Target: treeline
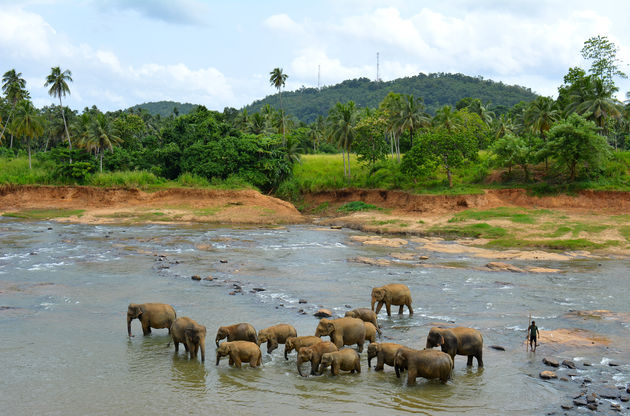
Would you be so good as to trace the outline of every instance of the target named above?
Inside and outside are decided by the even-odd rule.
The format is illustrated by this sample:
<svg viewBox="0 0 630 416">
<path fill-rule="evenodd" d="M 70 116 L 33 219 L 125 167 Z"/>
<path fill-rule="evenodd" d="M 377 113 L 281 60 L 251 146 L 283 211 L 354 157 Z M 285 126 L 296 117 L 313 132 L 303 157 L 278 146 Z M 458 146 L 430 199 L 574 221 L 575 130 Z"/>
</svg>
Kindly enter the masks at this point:
<svg viewBox="0 0 630 416">
<path fill-rule="evenodd" d="M 326 116 L 330 108 L 338 102 L 352 101 L 360 108 L 375 108 L 391 92 L 422 97 L 427 113 L 432 114 L 445 105 L 455 106 L 458 101 L 466 97 L 475 97 L 497 114 L 504 114 L 512 106 L 522 101 L 530 102 L 538 96 L 528 88 L 508 85 L 479 77 L 472 77 L 461 74 L 433 73 L 427 75 L 422 73 L 416 76 L 401 78 L 390 81 L 372 81 L 366 78 L 347 80 L 333 86 L 325 86 L 320 89 L 303 87 L 295 91 L 282 92 L 282 107 L 280 103 L 280 94 L 275 94 L 254 102 L 244 108 L 249 112 L 258 112 L 267 105 L 277 108 L 283 107 L 288 114 L 304 122 L 311 123 L 319 116 Z"/>
<path fill-rule="evenodd" d="M 521 101 L 497 113 L 480 98 L 463 97 L 453 105 L 443 105 L 431 113 L 422 98 L 410 93 L 389 92 L 377 105 L 361 107 L 352 100 L 339 101 L 327 109 L 327 113 L 308 124 L 289 115 L 286 108 L 266 105 L 256 112 L 227 108 L 222 112 L 210 111 L 200 105 L 187 115 L 154 116 L 144 109 L 130 109 L 105 113 L 94 107 L 75 112 L 63 106 L 61 100 L 69 91 L 70 73 L 54 67 L 47 80 L 52 98 L 59 98 L 59 104 L 37 109 L 31 104 L 25 81 L 16 70 L 7 71 L 2 78 L 3 95 L 0 100 L 0 156 L 9 159 L 21 154 L 28 155 L 30 165 L 32 150 L 36 160 L 49 163 L 53 181 L 82 183 L 96 173 L 106 171 L 142 171 L 170 181 L 189 174 L 207 181 L 226 180 L 253 185 L 264 191 L 277 191 L 280 187 L 286 195 L 302 189 L 290 180 L 294 165 L 304 153 L 342 153 L 344 184 L 352 184 L 356 174 L 352 169 L 355 156 L 370 180 L 363 183 L 373 187 L 420 188 L 442 176 L 448 188 L 461 181 L 457 174 L 463 167 L 468 169 L 467 181 L 483 181 L 493 169 L 501 169 L 501 180 L 521 184 L 535 181 L 550 184 L 609 178 L 615 183 L 628 185 L 628 157 L 620 150 L 629 150 L 630 106 L 615 100 L 615 77 L 626 76 L 617 68 L 616 47 L 604 37 L 588 39 L 582 52 L 592 63 L 591 69 L 570 68 L 556 98 L 538 97 L 529 102 Z M 287 77 L 279 67 L 271 72 L 270 83 L 278 89 L 284 107 L 288 104 L 281 89 Z"/>
<path fill-rule="evenodd" d="M 154 116 L 158 115 L 162 117 L 185 115 L 193 111 L 198 106 L 190 103 L 183 103 L 172 101 L 158 101 L 156 102 L 149 102 L 133 106 L 129 108 L 130 111 L 135 112 L 139 110 L 145 110 L 150 114 Z"/>
</svg>

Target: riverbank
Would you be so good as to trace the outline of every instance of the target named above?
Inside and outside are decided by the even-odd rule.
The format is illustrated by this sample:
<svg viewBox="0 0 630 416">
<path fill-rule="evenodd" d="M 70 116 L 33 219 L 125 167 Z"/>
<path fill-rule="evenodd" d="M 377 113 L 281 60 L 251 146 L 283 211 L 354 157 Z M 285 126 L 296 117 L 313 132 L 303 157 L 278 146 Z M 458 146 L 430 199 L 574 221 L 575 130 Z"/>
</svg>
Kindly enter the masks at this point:
<svg viewBox="0 0 630 416">
<path fill-rule="evenodd" d="M 151 192 L 125 188 L 100 188 L 80 186 L 2 186 L 0 190 L 0 215 L 36 219 L 53 219 L 57 221 L 91 224 L 194 223 L 274 225 L 312 222 L 319 225 L 347 227 L 375 234 L 392 234 L 433 238 L 426 245 L 428 250 L 437 252 L 456 251 L 486 258 L 507 258 L 497 255 L 507 249 L 523 249 L 507 259 L 526 253 L 532 258 L 538 258 L 548 251 L 570 252 L 567 258 L 574 258 L 576 252 L 582 257 L 596 253 L 603 256 L 630 256 L 630 192 L 584 191 L 576 195 L 532 196 L 522 189 L 495 189 L 472 195 L 420 195 L 397 191 L 347 189 L 305 195 L 301 213 L 291 203 L 251 190 L 223 190 L 176 188 Z M 356 204 L 347 209 L 349 203 Z"/>
</svg>

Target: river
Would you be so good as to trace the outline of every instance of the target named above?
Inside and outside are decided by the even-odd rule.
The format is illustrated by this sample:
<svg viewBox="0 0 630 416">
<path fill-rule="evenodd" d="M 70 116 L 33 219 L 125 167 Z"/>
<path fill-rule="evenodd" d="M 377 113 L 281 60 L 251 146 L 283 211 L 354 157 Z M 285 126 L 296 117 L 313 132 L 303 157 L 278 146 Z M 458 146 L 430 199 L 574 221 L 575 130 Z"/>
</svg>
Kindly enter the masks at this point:
<svg viewBox="0 0 630 416">
<path fill-rule="evenodd" d="M 584 319 L 569 315 L 570 310 L 605 310 L 628 316 L 629 260 L 580 259 L 561 262 L 539 262 L 540 266 L 562 269 L 562 273 L 542 274 L 471 270 L 489 261 L 455 254 L 425 253 L 413 243 L 399 249 L 364 246 L 349 239 L 359 231 L 319 229 L 309 225 L 274 229 L 155 225 L 129 226 L 102 226 L 16 220 L 0 217 L 0 410 L 7 415 L 229 414 L 428 414 L 540 414 L 558 410 L 583 388 L 584 379 L 620 387 L 630 382 L 630 326 L 622 319 Z M 418 385 L 406 387 L 405 378 L 397 379 L 391 367 L 380 373 L 368 368 L 364 349 L 361 374 L 301 378 L 296 371 L 294 352 L 285 362 L 282 345 L 269 356 L 264 345 L 262 368 L 230 368 L 225 358 L 215 367 L 214 338 L 218 326 L 247 321 L 259 329 L 279 323 L 291 323 L 301 335 L 313 335 L 318 321 L 312 314 L 320 307 L 330 308 L 341 317 L 349 307 L 369 307 L 371 288 L 396 281 L 411 288 L 415 315 L 379 315 L 384 335 L 383 340 L 423 349 L 429 328 L 438 322 L 478 328 L 484 335 L 484 369 L 467 368 L 465 357 L 457 356 L 452 380 L 446 384 L 418 379 Z M 138 320 L 132 321 L 133 338 L 126 335 L 126 309 L 130 303 L 161 302 L 172 304 L 180 316 L 189 316 L 208 328 L 206 362 L 189 361 L 182 352 L 176 356 L 165 329 L 144 337 Z M 610 339 L 609 347 L 569 347 L 542 344 L 536 353 L 526 352 L 523 342 L 530 312 L 541 330 L 580 328 Z M 416 261 L 396 261 L 386 268 L 348 261 L 358 256 L 387 257 L 393 251 L 430 255 L 428 262 L 456 268 L 421 268 Z M 568 380 L 543 381 L 538 376 L 546 356 L 576 361 L 577 370 L 555 369 Z M 214 276 L 214 281 L 192 281 L 191 275 Z M 230 295 L 236 285 L 242 286 L 242 293 Z M 502 345 L 506 351 L 493 350 L 489 345 Z M 599 408 L 609 412 L 606 401 Z"/>
</svg>

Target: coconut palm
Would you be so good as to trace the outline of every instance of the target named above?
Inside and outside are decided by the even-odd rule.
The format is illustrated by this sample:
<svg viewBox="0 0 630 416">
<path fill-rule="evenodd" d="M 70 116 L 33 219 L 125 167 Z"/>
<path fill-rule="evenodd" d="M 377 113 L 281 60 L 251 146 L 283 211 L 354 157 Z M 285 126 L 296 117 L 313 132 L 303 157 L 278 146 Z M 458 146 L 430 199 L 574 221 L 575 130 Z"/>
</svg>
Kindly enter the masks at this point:
<svg viewBox="0 0 630 416">
<path fill-rule="evenodd" d="M 344 167 L 344 176 L 350 176 L 350 148 L 355 135 L 354 128 L 357 122 L 357 117 L 358 113 L 354 101 L 350 101 L 345 104 L 337 102 L 334 107 L 330 110 L 328 118 L 329 134 L 330 140 L 337 144 L 342 150 L 342 156 Z M 346 154 L 347 153 L 348 162 L 346 170 Z"/>
<path fill-rule="evenodd" d="M 397 162 L 400 162 L 400 146 L 399 141 L 400 131 L 397 125 L 396 120 L 402 106 L 402 96 L 396 93 L 390 92 L 379 105 L 379 109 L 385 116 L 387 123 L 387 132 L 389 136 L 392 155 L 396 155 Z"/>
<path fill-rule="evenodd" d="M 488 126 L 491 124 L 496 114 L 492 111 L 488 110 L 486 106 L 484 106 L 480 99 L 473 99 L 468 108 L 470 112 L 478 114 L 482 121 Z"/>
<path fill-rule="evenodd" d="M 516 126 L 510 116 L 505 114 L 503 114 L 498 118 L 494 120 L 493 127 L 495 134 L 495 138 L 500 138 L 506 135 L 515 133 L 516 129 Z"/>
<path fill-rule="evenodd" d="M 621 103 L 614 99 L 613 94 L 617 91 L 616 87 L 609 85 L 599 78 L 593 78 L 590 84 L 591 88 L 585 96 L 580 93 L 579 102 L 577 98 L 572 104 L 572 108 L 575 108 L 575 112 L 595 122 L 600 129 L 600 134 L 605 134 L 605 128 L 607 119 L 611 117 L 614 118 L 619 118 L 621 115 L 620 109 Z"/>
<path fill-rule="evenodd" d="M 525 111 L 524 116 L 525 125 L 530 128 L 531 132 L 540 136 L 543 137 L 553 124 L 561 118 L 561 112 L 557 109 L 555 101 L 549 97 L 539 97 L 531 103 Z"/>
<path fill-rule="evenodd" d="M 21 77 L 23 73 L 17 73 L 14 68 L 4 73 L 2 80 L 2 89 L 6 96 L 7 102 L 11 104 L 11 110 L 4 125 L 0 134 L 0 141 L 4 136 L 5 130 L 10 122 L 17 103 L 21 100 L 27 98 L 28 94 L 25 90 L 26 81 Z"/>
<path fill-rule="evenodd" d="M 282 92 L 281 90 L 284 86 L 288 75 L 283 73 L 282 68 L 274 68 L 270 73 L 270 78 L 269 80 L 271 85 L 278 89 L 279 94 L 280 98 L 280 105 L 282 111 L 283 109 L 282 96 Z M 285 132 L 284 117 L 283 119 L 282 131 L 283 135 L 283 146 L 286 141 Z"/>
<path fill-rule="evenodd" d="M 452 132 L 457 126 L 458 121 L 455 113 L 450 105 L 444 105 L 443 107 L 437 110 L 435 115 L 432 121 L 433 126 L 437 127 L 441 127 L 445 128 L 448 132 Z"/>
<path fill-rule="evenodd" d="M 400 132 L 409 131 L 410 137 L 410 144 L 413 148 L 413 139 L 414 131 L 430 124 L 430 120 L 428 116 L 424 111 L 424 106 L 421 99 L 415 99 L 413 95 L 404 95 L 399 108 L 394 117 L 394 122 L 397 128 Z"/>
<path fill-rule="evenodd" d="M 29 159 L 29 169 L 32 169 L 31 160 L 31 140 L 42 135 L 44 130 L 44 122 L 37 110 L 29 100 L 23 100 L 17 105 L 15 116 L 13 120 L 11 129 L 14 134 L 19 137 L 23 137 L 27 143 Z"/>
<path fill-rule="evenodd" d="M 100 169 L 101 174 L 103 170 L 103 155 L 108 149 L 113 151 L 113 146 L 122 142 L 122 139 L 118 136 L 116 131 L 112 127 L 107 117 L 103 113 L 98 113 L 95 118 L 89 133 L 83 142 L 84 145 L 90 150 L 94 150 L 99 157 Z"/>
<path fill-rule="evenodd" d="M 72 150 L 72 145 L 64 112 L 62 101 L 62 96 L 64 97 L 68 94 L 70 94 L 70 90 L 68 86 L 67 82 L 72 82 L 71 71 L 67 70 L 61 71 L 60 67 L 52 67 L 51 72 L 47 77 L 44 86 L 46 87 L 51 86 L 48 92 L 50 96 L 59 98 L 59 104 L 64 124 L 64 126 L 70 150 Z"/>
</svg>

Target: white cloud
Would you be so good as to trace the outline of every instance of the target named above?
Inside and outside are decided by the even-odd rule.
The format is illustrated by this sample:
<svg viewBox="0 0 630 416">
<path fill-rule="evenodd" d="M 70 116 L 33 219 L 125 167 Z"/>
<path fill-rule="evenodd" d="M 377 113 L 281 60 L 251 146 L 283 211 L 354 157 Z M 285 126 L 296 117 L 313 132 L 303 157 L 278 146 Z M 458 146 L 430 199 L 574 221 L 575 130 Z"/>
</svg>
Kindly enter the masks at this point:
<svg viewBox="0 0 630 416">
<path fill-rule="evenodd" d="M 279 14 L 271 16 L 264 21 L 264 25 L 271 29 L 284 32 L 295 35 L 303 35 L 304 33 L 303 28 L 286 14 Z"/>
</svg>

